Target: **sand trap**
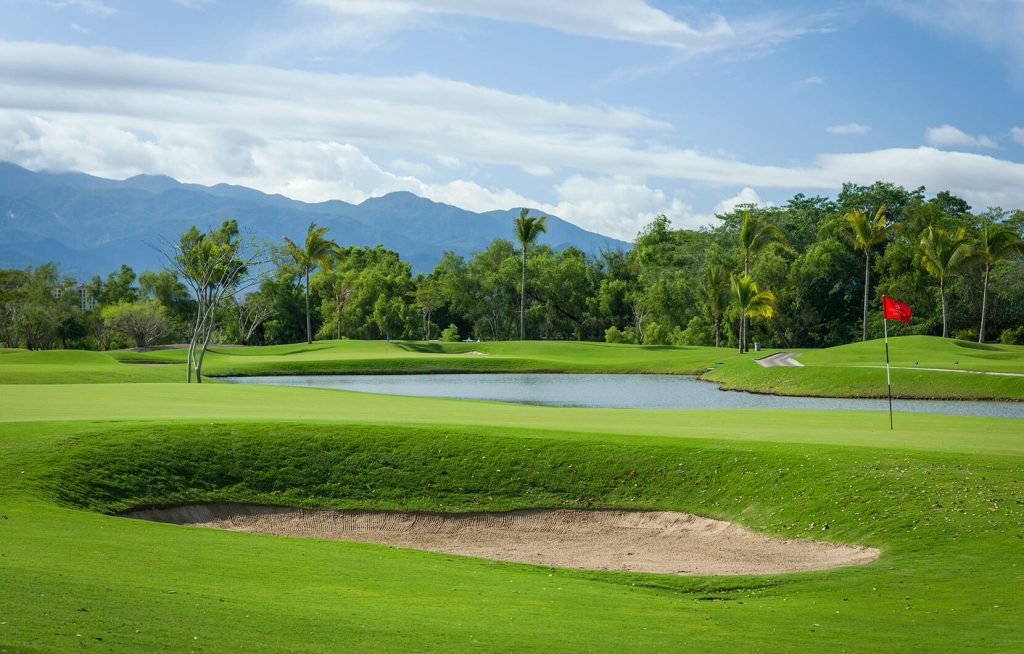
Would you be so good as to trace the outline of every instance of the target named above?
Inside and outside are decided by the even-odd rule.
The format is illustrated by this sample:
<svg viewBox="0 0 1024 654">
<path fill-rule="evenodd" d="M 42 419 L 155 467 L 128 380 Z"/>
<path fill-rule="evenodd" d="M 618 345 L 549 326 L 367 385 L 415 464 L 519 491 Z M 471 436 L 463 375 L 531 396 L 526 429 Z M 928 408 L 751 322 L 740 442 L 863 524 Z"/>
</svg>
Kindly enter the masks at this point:
<svg viewBox="0 0 1024 654">
<path fill-rule="evenodd" d="M 486 356 L 486 353 L 480 351 L 474 350 L 463 353 L 465 354 L 473 356 Z"/>
<path fill-rule="evenodd" d="M 878 549 L 805 540 L 790 540 L 756 534 L 734 524 L 678 512 L 641 512 L 581 510 L 527 510 L 502 513 L 447 514 L 341 510 L 318 510 L 232 504 L 211 504 L 127 512 L 127 517 L 185 525 L 285 536 L 311 537 L 366 542 L 507 561 L 572 568 L 700 575 L 761 574 L 816 570 L 871 562 L 879 556 Z"/>
</svg>

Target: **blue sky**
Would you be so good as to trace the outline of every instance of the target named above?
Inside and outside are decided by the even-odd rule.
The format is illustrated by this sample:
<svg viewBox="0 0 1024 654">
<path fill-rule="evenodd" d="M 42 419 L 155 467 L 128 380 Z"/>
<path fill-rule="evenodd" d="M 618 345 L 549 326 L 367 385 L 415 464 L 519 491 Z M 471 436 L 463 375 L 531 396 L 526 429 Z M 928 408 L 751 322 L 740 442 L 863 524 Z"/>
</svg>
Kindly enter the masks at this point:
<svg viewBox="0 0 1024 654">
<path fill-rule="evenodd" d="M 79 170 L 116 179 L 151 172 L 206 185 L 226 181 L 309 201 L 336 198 L 354 202 L 400 189 L 473 210 L 532 206 L 598 232 L 626 239 L 660 212 L 679 226 L 696 227 L 740 202 L 783 203 L 796 193 L 834 195 L 844 181 L 870 183 L 878 179 L 962 195 L 976 208 L 1024 208 L 1024 0 L 848 2 L 588 0 L 288 0 L 243 3 L 212 0 L 0 0 L 0 158 L 34 169 Z"/>
</svg>

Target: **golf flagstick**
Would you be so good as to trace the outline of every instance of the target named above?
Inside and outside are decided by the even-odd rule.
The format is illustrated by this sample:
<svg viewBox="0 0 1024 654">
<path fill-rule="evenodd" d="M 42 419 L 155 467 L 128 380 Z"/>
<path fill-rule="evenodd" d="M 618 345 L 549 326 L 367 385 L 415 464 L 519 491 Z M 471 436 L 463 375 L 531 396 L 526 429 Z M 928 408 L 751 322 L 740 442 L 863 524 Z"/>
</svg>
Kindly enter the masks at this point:
<svg viewBox="0 0 1024 654">
<path fill-rule="evenodd" d="M 890 369 L 889 350 L 887 331 L 887 318 L 884 317 L 883 320 L 885 339 L 886 367 L 887 379 L 888 395 L 890 424 L 890 430 L 893 430 L 893 422 L 892 401 Z"/>
</svg>

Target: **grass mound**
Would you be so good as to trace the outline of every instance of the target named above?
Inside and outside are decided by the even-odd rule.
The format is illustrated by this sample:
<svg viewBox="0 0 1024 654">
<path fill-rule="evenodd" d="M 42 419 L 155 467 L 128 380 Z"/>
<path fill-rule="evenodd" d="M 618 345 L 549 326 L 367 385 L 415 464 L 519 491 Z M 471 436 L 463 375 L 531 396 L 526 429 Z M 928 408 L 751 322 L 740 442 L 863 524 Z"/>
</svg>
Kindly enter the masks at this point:
<svg viewBox="0 0 1024 654">
<path fill-rule="evenodd" d="M 805 446 L 728 446 L 697 442 L 647 445 L 594 441 L 585 447 L 557 435 L 502 437 L 484 431 L 321 425 L 239 423 L 215 425 L 130 427 L 109 435 L 86 434 L 64 449 L 47 485 L 59 503 L 113 514 L 131 508 L 212 502 L 241 502 L 303 507 L 389 509 L 453 512 L 570 507 L 680 510 L 741 523 L 767 533 L 861 542 L 896 552 L 925 543 L 940 547 L 997 524 L 1017 538 L 1024 538 L 1024 494 L 1015 478 L 1017 459 L 983 458 L 967 465 L 958 457 L 926 456 L 868 449 L 858 452 L 818 447 L 813 457 Z M 888 535 L 916 531 L 913 542 Z"/>
</svg>

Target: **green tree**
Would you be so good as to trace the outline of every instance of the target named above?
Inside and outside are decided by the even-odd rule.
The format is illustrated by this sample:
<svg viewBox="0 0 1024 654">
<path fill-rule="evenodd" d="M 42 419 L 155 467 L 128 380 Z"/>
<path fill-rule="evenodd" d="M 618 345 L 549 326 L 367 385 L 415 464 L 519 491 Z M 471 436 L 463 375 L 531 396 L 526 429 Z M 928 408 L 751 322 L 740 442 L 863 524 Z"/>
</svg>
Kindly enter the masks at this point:
<svg viewBox="0 0 1024 654">
<path fill-rule="evenodd" d="M 738 276 L 732 275 L 731 282 L 732 299 L 740 315 L 739 322 L 740 336 L 739 341 L 739 349 L 741 353 L 747 350 L 747 327 L 746 318 L 755 317 L 771 318 L 774 314 L 775 295 L 769 290 L 761 291 L 749 275 Z"/>
<path fill-rule="evenodd" d="M 868 340 L 868 319 L 870 288 L 871 258 L 872 249 L 876 246 L 884 243 L 896 225 L 888 221 L 885 206 L 878 208 L 873 217 L 869 218 L 868 214 L 859 209 L 847 212 L 843 217 L 847 224 L 847 231 L 843 232 L 844 237 L 853 248 L 864 252 L 864 280 L 862 334 L 862 341 Z"/>
<path fill-rule="evenodd" d="M 730 300 L 730 281 L 729 274 L 722 265 L 711 265 L 706 268 L 703 289 L 705 302 L 713 322 L 715 333 L 715 347 L 721 347 L 721 329 L 724 316 L 728 308 Z"/>
<path fill-rule="evenodd" d="M 145 347 L 153 344 L 169 333 L 170 327 L 166 309 L 157 299 L 148 301 L 128 302 L 122 301 L 112 305 L 104 306 L 101 312 L 102 319 L 108 327 L 134 342 L 136 347 Z"/>
<path fill-rule="evenodd" d="M 973 249 L 976 260 L 981 263 L 983 270 L 983 288 L 981 318 L 979 330 L 979 343 L 984 342 L 985 337 L 986 315 L 990 274 L 993 264 L 997 261 L 1014 257 L 1024 255 L 1024 242 L 1018 234 L 1007 226 L 993 221 L 991 215 L 982 218 L 982 224 Z M 992 214 L 999 215 L 1003 213 L 999 210 L 993 210 Z"/>
<path fill-rule="evenodd" d="M 182 234 L 177 244 L 164 241 L 163 248 L 157 248 L 181 277 L 194 295 L 196 302 L 196 313 L 192 322 L 187 357 L 187 383 L 191 382 L 194 374 L 197 383 L 201 383 L 203 361 L 215 328 L 217 313 L 224 299 L 244 290 L 253 281 L 247 277 L 250 268 L 261 263 L 261 253 L 255 249 L 247 249 L 241 241 L 237 221 L 225 220 L 220 228 L 203 233 L 194 226 Z"/>
<path fill-rule="evenodd" d="M 752 257 L 772 245 L 780 245 L 784 247 L 787 245 L 785 237 L 781 230 L 775 225 L 766 221 L 763 217 L 752 215 L 750 211 L 746 211 L 743 215 L 739 233 L 739 238 L 744 263 L 743 276 L 749 277 Z M 743 345 L 743 351 L 747 351 L 746 335 L 748 331 L 749 323 L 748 317 L 745 313 L 741 316 L 743 337 L 741 341 Z"/>
<path fill-rule="evenodd" d="M 305 276 L 305 303 L 307 343 L 312 344 L 312 336 L 310 306 L 310 273 L 312 268 L 319 266 L 323 267 L 329 265 L 333 257 L 338 251 L 338 246 L 334 241 L 324 238 L 324 234 L 328 231 L 328 227 L 324 226 L 318 227 L 315 222 L 310 222 L 303 247 L 297 245 L 285 236 L 286 250 L 303 269 Z"/>
<path fill-rule="evenodd" d="M 522 250 L 522 270 L 520 294 L 520 340 L 525 340 L 525 315 L 526 283 L 528 248 L 535 243 L 541 233 L 546 233 L 546 216 L 530 216 L 530 209 L 524 208 L 514 222 L 514 236 L 521 246 Z"/>
<path fill-rule="evenodd" d="M 953 231 L 928 226 L 919 244 L 922 266 L 924 270 L 939 280 L 940 297 L 942 310 L 942 337 L 948 337 L 948 314 L 946 292 L 945 293 L 947 279 L 957 274 L 973 260 L 971 242 L 964 228 Z"/>
<path fill-rule="evenodd" d="M 434 278 L 420 276 L 418 280 L 418 286 L 414 294 L 416 305 L 420 308 L 423 321 L 423 340 L 430 340 L 432 328 L 432 313 L 443 306 L 445 302 L 443 290 L 439 281 Z"/>
</svg>

